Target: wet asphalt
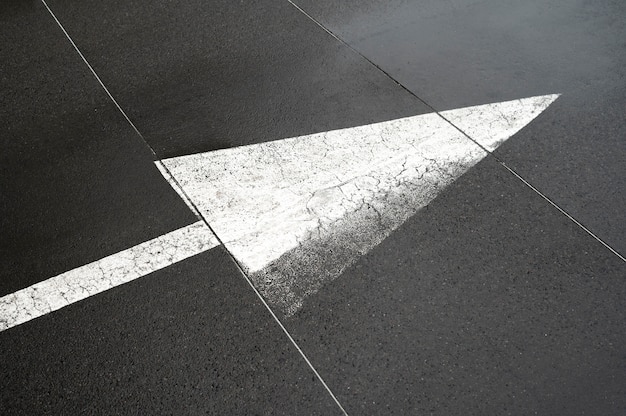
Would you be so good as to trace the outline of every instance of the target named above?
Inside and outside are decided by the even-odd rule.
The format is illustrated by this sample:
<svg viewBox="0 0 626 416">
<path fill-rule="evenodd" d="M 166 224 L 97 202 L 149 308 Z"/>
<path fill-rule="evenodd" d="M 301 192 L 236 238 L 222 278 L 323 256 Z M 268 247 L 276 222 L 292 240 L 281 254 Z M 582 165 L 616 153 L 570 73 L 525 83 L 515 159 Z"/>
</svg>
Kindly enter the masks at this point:
<svg viewBox="0 0 626 416">
<path fill-rule="evenodd" d="M 0 3 L 0 196 L 0 297 L 197 221 L 195 217 L 153 165 L 155 160 L 467 106 L 554 93 L 563 94 L 551 107 L 452 185 L 338 278 L 307 299 L 298 313 L 281 321 L 348 414 L 479 414 L 626 415 L 626 265 L 625 178 L 626 154 L 626 4 L 620 1 L 400 1 L 301 1 L 207 2 L 50 1 L 46 2 L 135 128 L 128 122 L 41 2 L 11 0 Z M 339 407 L 259 299 L 228 252 L 220 247 L 0 333 L 0 414 L 343 414 Z"/>
</svg>

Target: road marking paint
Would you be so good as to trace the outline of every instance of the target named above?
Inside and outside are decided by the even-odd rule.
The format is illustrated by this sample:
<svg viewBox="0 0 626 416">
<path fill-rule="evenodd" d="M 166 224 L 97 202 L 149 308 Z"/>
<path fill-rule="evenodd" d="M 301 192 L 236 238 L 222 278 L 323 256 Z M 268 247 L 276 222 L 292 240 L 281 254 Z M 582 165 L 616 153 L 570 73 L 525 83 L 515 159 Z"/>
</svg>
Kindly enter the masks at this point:
<svg viewBox="0 0 626 416">
<path fill-rule="evenodd" d="M 156 166 L 162 175 L 170 185 L 183 200 L 190 210 L 200 219 L 201 215 L 193 204 L 184 192 L 184 191 L 176 181 L 176 180 L 171 174 L 161 161 L 155 161 Z"/>
<path fill-rule="evenodd" d="M 218 241 L 203 221 L 200 221 L 99 260 L 56 276 L 0 298 L 0 332 L 114 287 L 128 282 L 210 249 L 218 245 Z"/>
<path fill-rule="evenodd" d="M 503 102 L 495 103 L 487 105 L 475 106 L 440 112 L 441 115 L 490 152 L 494 150 L 512 135 L 511 131 L 516 132 L 522 127 L 529 123 L 558 98 L 559 94 L 553 94 Z M 486 107 L 491 116 L 483 114 Z"/>
<path fill-rule="evenodd" d="M 522 128 L 556 99 L 557 94 L 491 104 L 444 112 L 446 119 L 434 113 L 252 145 L 161 160 L 227 248 L 246 270 L 261 293 L 288 316 L 298 310 L 304 298 L 318 290 L 324 282 L 335 278 L 362 255 L 378 244 L 407 219 L 431 201 L 442 190 L 488 154 L 445 120 L 456 120 L 478 138 L 478 142 L 487 149 L 493 149 Z"/>
</svg>

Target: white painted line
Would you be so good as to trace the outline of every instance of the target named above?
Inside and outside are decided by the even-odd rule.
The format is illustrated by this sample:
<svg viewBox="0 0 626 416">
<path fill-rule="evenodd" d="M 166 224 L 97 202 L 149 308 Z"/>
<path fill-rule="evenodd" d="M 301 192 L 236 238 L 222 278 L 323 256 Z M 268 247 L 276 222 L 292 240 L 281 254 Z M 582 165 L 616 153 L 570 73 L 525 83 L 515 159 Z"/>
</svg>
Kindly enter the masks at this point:
<svg viewBox="0 0 626 416">
<path fill-rule="evenodd" d="M 560 94 L 551 94 L 510 101 L 470 107 L 440 112 L 440 115 L 453 124 L 490 152 L 493 151 L 513 134 L 529 123 L 558 98 Z M 482 114 L 487 110 L 491 115 Z"/>
<path fill-rule="evenodd" d="M 114 287 L 128 282 L 210 249 L 218 245 L 217 240 L 213 234 L 203 222 L 199 221 L 192 224 L 97 261 L 61 274 L 0 298 L 0 332 Z"/>
<path fill-rule="evenodd" d="M 335 402 L 345 416 L 347 414 L 343 407 L 329 387 L 288 331 L 258 291 L 253 285 L 248 276 L 243 273 L 244 278 L 252 288 L 260 300 L 296 349 Z M 101 86 L 138 135 L 143 139 L 143 136 L 125 112 L 117 102 L 70 36 L 44 0 L 42 1 L 46 8 L 65 35 Z M 164 166 L 157 162 L 157 166 L 166 179 L 174 188 L 193 212 L 200 216 L 196 208 L 186 195 L 182 189 Z M 156 155 L 152 147 L 148 146 L 154 155 Z M 214 241 L 215 245 L 219 245 L 219 240 Z M 213 234 L 210 235 L 215 238 Z"/>
<path fill-rule="evenodd" d="M 432 200 L 439 192 L 487 155 L 486 151 L 474 143 L 438 114 L 433 113 L 368 125 L 169 159 L 161 161 L 228 249 L 246 270 L 261 293 L 288 316 L 297 310 L 305 297 L 319 289 L 324 282 L 335 278 L 359 257 L 378 244 L 407 219 Z M 558 97 L 550 95 L 445 112 L 446 118 L 458 120 L 457 114 L 464 114 L 465 127 L 470 126 L 484 148 L 493 149 L 522 128 Z"/>
</svg>

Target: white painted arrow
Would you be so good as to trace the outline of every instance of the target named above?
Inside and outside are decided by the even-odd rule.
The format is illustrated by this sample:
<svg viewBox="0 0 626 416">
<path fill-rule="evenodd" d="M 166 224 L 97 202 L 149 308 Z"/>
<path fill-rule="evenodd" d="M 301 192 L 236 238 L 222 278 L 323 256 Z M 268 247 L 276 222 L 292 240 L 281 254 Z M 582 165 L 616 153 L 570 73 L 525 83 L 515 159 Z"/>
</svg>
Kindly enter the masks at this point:
<svg viewBox="0 0 626 416">
<path fill-rule="evenodd" d="M 556 99 L 556 94 L 442 112 L 443 117 L 434 113 L 264 143 L 173 158 L 162 161 L 229 250 L 252 277 L 253 282 L 270 303 L 279 307 L 288 315 L 297 311 L 305 297 L 319 289 L 324 282 L 335 278 L 358 258 L 380 242 L 407 219 L 431 201 L 440 191 L 488 154 L 445 120 L 449 120 L 488 150 L 493 150 L 537 116 Z"/>
</svg>

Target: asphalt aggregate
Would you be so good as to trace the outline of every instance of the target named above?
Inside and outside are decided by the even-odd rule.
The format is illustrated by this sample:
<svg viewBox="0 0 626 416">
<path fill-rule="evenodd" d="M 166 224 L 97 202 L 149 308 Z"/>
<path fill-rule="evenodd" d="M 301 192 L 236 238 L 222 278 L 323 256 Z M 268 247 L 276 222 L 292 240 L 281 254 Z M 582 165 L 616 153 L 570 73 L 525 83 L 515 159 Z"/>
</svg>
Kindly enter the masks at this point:
<svg viewBox="0 0 626 416">
<path fill-rule="evenodd" d="M 453 183 L 383 240 L 305 298 L 296 313 L 284 314 L 260 295 L 245 267 L 222 240 L 210 250 L 0 332 L 0 415 L 129 414 L 336 415 L 626 415 L 626 53 L 626 3 L 619 0 L 479 1 L 373 0 L 129 1 L 8 0 L 0 3 L 0 277 L 0 298 L 204 219 L 182 198 L 157 168 L 161 159 L 244 146 L 458 108 L 552 94 L 561 94 L 547 109 Z M 315 276 L 317 268 L 307 264 L 306 276 Z"/>
</svg>

